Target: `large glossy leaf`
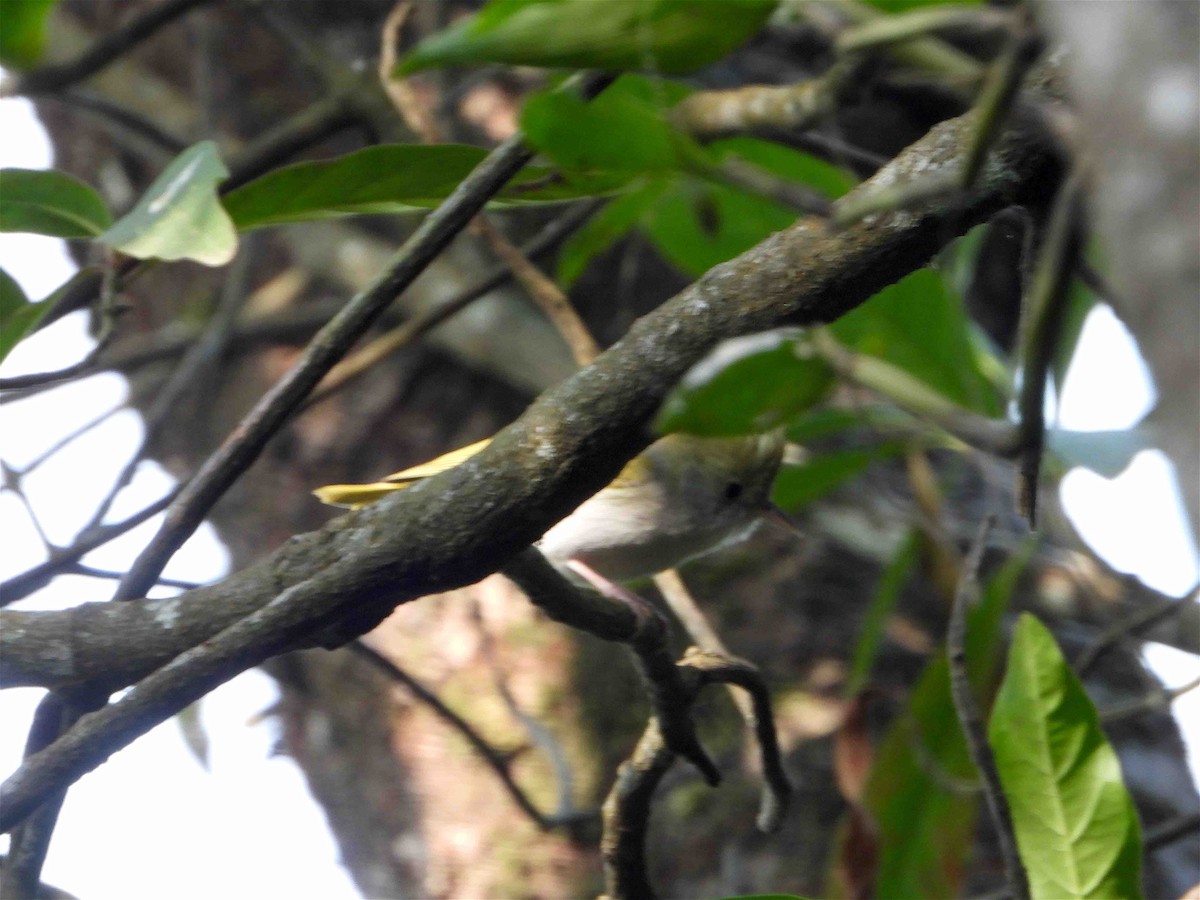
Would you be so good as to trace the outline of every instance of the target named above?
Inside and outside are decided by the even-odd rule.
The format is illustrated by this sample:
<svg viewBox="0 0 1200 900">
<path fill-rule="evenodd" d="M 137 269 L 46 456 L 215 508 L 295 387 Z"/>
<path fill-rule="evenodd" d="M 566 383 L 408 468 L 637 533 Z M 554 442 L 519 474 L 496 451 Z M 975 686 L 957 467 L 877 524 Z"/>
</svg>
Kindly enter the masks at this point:
<svg viewBox="0 0 1200 900">
<path fill-rule="evenodd" d="M 29 68 L 40 60 L 45 46 L 47 17 L 58 0 L 4 0 L 0 10 L 0 64 L 7 68 L 18 69 Z"/>
<path fill-rule="evenodd" d="M 215 142 L 205 141 L 194 145 L 177 156 L 150 186 L 131 211 L 100 235 L 99 240 L 132 257 L 168 260 L 188 259 L 212 266 L 224 265 L 236 254 L 237 236 L 233 224 L 218 198 L 217 187 L 229 174 L 219 157 Z"/>
<path fill-rule="evenodd" d="M 963 787 L 975 783 L 975 774 L 952 703 L 947 659 L 941 652 L 930 660 L 906 704 L 885 736 L 878 751 L 864 800 L 878 826 L 881 849 L 876 897 L 957 897 L 979 805 L 979 794 Z M 969 679 L 978 692 L 986 694 L 995 679 L 999 655 L 1000 625 L 1014 586 L 1028 555 L 1018 553 L 988 582 L 980 602 L 968 615 L 966 656 Z"/>
<path fill-rule="evenodd" d="M 238 229 L 244 231 L 266 226 L 364 214 L 391 214 L 431 209 L 443 201 L 487 154 L 485 150 L 463 145 L 385 145 L 366 148 L 335 159 L 294 164 L 276 170 L 227 194 L 223 204 Z M 551 171 L 543 167 L 527 166 L 490 205 L 494 207 L 555 203 L 610 191 L 628 179 L 607 177 L 564 179 L 551 177 Z"/>
<path fill-rule="evenodd" d="M 788 419 L 812 406 L 826 394 L 832 382 L 832 375 L 824 363 L 803 353 L 803 336 L 798 331 L 785 329 L 727 341 L 689 372 L 664 403 L 656 423 L 661 432 L 685 432 L 707 436 L 726 436 L 766 431 L 784 424 Z"/>
<path fill-rule="evenodd" d="M 493 0 L 477 14 L 425 39 L 396 66 L 397 76 L 422 69 L 462 63 L 494 62 L 534 66 L 617 70 L 642 69 L 670 73 L 688 72 L 721 58 L 757 31 L 776 4 L 773 0 L 543 0 Z"/>
<path fill-rule="evenodd" d="M 1002 402 L 998 392 L 985 375 L 982 345 L 974 338 L 960 298 L 951 291 L 942 277 L 931 269 L 921 269 L 890 286 L 830 326 L 839 341 L 857 350 L 886 360 L 909 372 L 955 403 L 986 415 L 997 416 L 1002 412 Z"/>
<path fill-rule="evenodd" d="M 7 168 L 0 171 L 0 232 L 26 232 L 62 238 L 88 238 L 97 236 L 111 225 L 112 218 L 102 199 L 92 188 L 73 177 L 59 171 Z"/>
<path fill-rule="evenodd" d="M 1068 666 L 1049 631 L 1030 614 L 1022 614 L 1015 630 L 1006 674 L 993 708 L 988 732 L 1002 783 L 1011 809 L 1020 854 L 1026 868 L 1034 897 L 1074 898 L 1140 898 L 1141 851 L 1140 828 L 1130 796 L 1124 785 L 1117 756 L 1100 728 L 1096 710 L 1080 682 Z"/>
</svg>

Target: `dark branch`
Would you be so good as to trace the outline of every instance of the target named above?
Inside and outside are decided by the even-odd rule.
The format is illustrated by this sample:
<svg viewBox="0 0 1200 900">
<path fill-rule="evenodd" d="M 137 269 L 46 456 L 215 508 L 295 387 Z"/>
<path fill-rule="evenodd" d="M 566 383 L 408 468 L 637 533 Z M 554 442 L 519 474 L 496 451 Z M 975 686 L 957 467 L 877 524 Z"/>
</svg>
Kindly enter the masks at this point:
<svg viewBox="0 0 1200 900">
<path fill-rule="evenodd" d="M 1029 900 L 1030 894 L 1027 875 L 1017 849 L 1016 837 L 1010 810 L 1000 780 L 995 760 L 986 736 L 983 717 L 975 698 L 966 667 L 966 644 L 967 608 L 978 589 L 978 573 L 986 543 L 994 519 L 990 515 L 982 523 L 963 566 L 951 613 L 947 642 L 951 691 L 955 708 L 971 758 L 980 774 L 984 793 L 1003 857 L 1009 889 L 1015 900 Z"/>
<path fill-rule="evenodd" d="M 1045 388 L 1065 318 L 1071 280 L 1083 250 L 1084 234 L 1081 173 L 1076 169 L 1063 185 L 1056 198 L 1024 308 L 1029 319 L 1023 323 L 1021 348 L 1022 366 L 1021 388 L 1017 406 L 1021 447 L 1018 506 L 1033 527 L 1036 522 L 1036 496 L 1045 438 Z"/>
</svg>

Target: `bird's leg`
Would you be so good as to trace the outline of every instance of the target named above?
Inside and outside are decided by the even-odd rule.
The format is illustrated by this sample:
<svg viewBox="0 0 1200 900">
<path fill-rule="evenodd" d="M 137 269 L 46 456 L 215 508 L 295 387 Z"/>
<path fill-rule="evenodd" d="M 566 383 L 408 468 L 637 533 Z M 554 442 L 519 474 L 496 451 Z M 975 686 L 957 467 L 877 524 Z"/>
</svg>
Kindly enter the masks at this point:
<svg viewBox="0 0 1200 900">
<path fill-rule="evenodd" d="M 569 569 L 583 579 L 603 596 L 626 604 L 642 620 L 659 616 L 658 610 L 644 598 L 602 575 L 587 564 L 577 559 L 569 559 L 566 564 Z"/>
</svg>

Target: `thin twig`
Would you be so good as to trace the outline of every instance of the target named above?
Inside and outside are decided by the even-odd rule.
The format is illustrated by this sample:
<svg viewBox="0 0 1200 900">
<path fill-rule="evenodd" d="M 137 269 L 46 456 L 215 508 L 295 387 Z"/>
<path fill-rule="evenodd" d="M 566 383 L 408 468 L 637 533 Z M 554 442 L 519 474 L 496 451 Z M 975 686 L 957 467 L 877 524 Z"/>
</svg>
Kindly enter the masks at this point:
<svg viewBox="0 0 1200 900">
<path fill-rule="evenodd" d="M 16 469 L 9 465 L 4 461 L 0 459 L 0 472 L 3 476 L 4 482 L 3 489 L 7 490 L 13 494 L 23 506 L 38 538 L 48 555 L 58 548 L 48 537 L 40 518 L 29 499 L 24 489 L 24 472 Z"/>
<path fill-rule="evenodd" d="M 1015 456 L 1020 449 L 1018 429 L 1013 423 L 1003 419 L 990 419 L 958 406 L 903 369 L 877 357 L 852 351 L 840 344 L 827 328 L 818 328 L 809 333 L 810 346 L 842 379 L 875 392 L 905 411 L 930 422 L 969 446 L 1006 458 Z"/>
<path fill-rule="evenodd" d="M 124 534 L 163 511 L 179 495 L 181 488 L 177 487 L 166 495 L 121 522 L 96 527 L 89 533 L 79 535 L 72 545 L 52 552 L 49 559 L 0 584 L 0 606 L 6 606 L 23 598 L 43 587 L 66 567 L 72 565 L 87 553 Z"/>
<path fill-rule="evenodd" d="M 1179 815 L 1144 831 L 1143 852 L 1147 854 L 1158 850 L 1189 834 L 1200 830 L 1200 812 Z"/>
<path fill-rule="evenodd" d="M 702 172 L 708 177 L 720 181 L 740 190 L 767 198 L 800 214 L 828 217 L 833 207 L 832 203 L 824 194 L 812 187 L 782 178 L 762 168 L 737 158 L 727 158 L 718 165 Z"/>
<path fill-rule="evenodd" d="M 1099 716 L 1102 723 L 1109 724 L 1142 715 L 1167 709 L 1175 700 L 1200 687 L 1200 675 L 1174 689 L 1162 687 L 1149 693 L 1145 696 L 1128 702 L 1107 707 L 1099 711 Z"/>
<path fill-rule="evenodd" d="M 152 446 L 173 414 L 178 414 L 183 400 L 190 393 L 197 391 L 207 372 L 220 361 L 233 323 L 246 297 L 245 287 L 253 252 L 253 236 L 243 245 L 226 276 L 219 294 L 220 298 L 203 335 L 184 355 L 142 418 L 143 428 L 139 444 L 117 476 L 109 490 L 81 531 L 85 532 L 99 524 L 107 514 L 117 497 L 133 478 L 148 448 Z"/>
<path fill-rule="evenodd" d="M 85 111 L 92 114 L 130 144 L 139 145 L 159 162 L 163 162 L 180 153 L 188 146 L 187 142 L 167 132 L 149 118 L 107 97 L 81 89 L 69 89 L 53 95 L 47 99 L 56 101 L 72 109 Z"/>
<path fill-rule="evenodd" d="M 479 214 L 467 226 L 471 233 L 479 235 L 523 287 L 563 338 L 579 366 L 587 366 L 602 351 L 562 290 L 484 216 Z M 409 126 L 427 143 L 436 143 L 442 139 L 441 130 L 433 117 L 418 100 L 406 79 L 392 77 L 396 62 L 400 32 L 412 6 L 411 0 L 399 0 L 392 9 L 383 26 L 381 36 L 381 51 L 378 71 L 380 82 L 396 109 Z"/>
<path fill-rule="evenodd" d="M 99 568 L 77 562 L 63 570 L 61 574 L 71 574 L 113 581 L 118 581 L 123 577 L 124 572 Z M 191 590 L 201 586 L 200 582 L 164 577 L 159 577 L 156 582 L 156 586 L 175 588 L 182 590 Z"/>
<path fill-rule="evenodd" d="M 75 363 L 57 370 L 0 378 L 0 391 L 22 390 L 35 387 L 48 387 L 58 385 L 94 371 L 96 361 L 108 344 L 97 342 L 82 359 Z"/>
<path fill-rule="evenodd" d="M 601 349 L 563 291 L 498 230 L 489 220 L 481 216 L 473 221 L 474 231 L 482 236 L 491 249 L 524 287 L 529 295 L 557 330 L 570 349 L 578 366 L 587 366 L 600 354 Z"/>
<path fill-rule="evenodd" d="M 666 746 L 657 718 L 651 717 L 632 755 L 619 767 L 616 778 L 602 807 L 603 829 L 600 848 L 604 862 L 606 896 L 618 900 L 654 900 L 657 896 L 649 880 L 646 864 L 645 849 L 653 795 L 658 785 L 674 761 L 675 754 Z"/>
<path fill-rule="evenodd" d="M 1016 18 L 1011 10 L 980 7 L 936 6 L 927 8 L 919 8 L 870 20 L 845 30 L 836 38 L 835 47 L 841 52 L 860 51 L 925 37 L 940 31 L 967 31 L 979 33 L 1003 32 L 1013 29 Z"/>
<path fill-rule="evenodd" d="M 702 684 L 717 683 L 740 688 L 751 698 L 753 710 L 751 722 L 760 751 L 764 782 L 756 825 L 763 833 L 774 833 L 781 825 L 788 808 L 792 787 L 784 769 L 769 692 L 757 668 L 748 662 L 723 654 L 690 651 L 679 664 L 701 673 Z"/>
<path fill-rule="evenodd" d="M 299 361 L 259 401 L 217 451 L 211 455 L 172 506 L 162 527 L 134 562 L 129 573 L 119 586 L 117 596 L 123 598 L 143 596 L 174 552 L 197 528 L 214 504 L 258 456 L 272 436 L 290 419 L 310 392 L 400 292 L 406 289 L 496 192 L 533 157 L 520 132 L 492 151 L 419 226 L 382 274 L 354 298 L 314 338 Z M 611 75 L 592 75 L 583 80 L 582 93 L 589 98 L 613 81 Z"/>
<path fill-rule="evenodd" d="M 1038 480 L 1045 437 L 1045 390 L 1050 369 L 1057 347 L 1069 300 L 1071 279 L 1083 250 L 1082 170 L 1077 166 L 1063 184 L 1056 198 L 1025 304 L 1026 320 L 1023 324 L 1021 346 L 1022 369 L 1021 386 L 1017 404 L 1021 452 L 1019 465 L 1018 506 L 1032 527 L 1036 524 Z"/>
<path fill-rule="evenodd" d="M 45 857 L 65 792 L 60 792 L 41 806 L 37 812 L 13 831 L 8 855 L 0 883 L 0 894 L 8 898 L 35 898 Z M 27 758 L 52 743 L 60 735 L 67 710 L 61 696 L 49 692 L 41 700 L 35 710 L 26 741 L 24 756 Z"/>
<path fill-rule="evenodd" d="M 693 690 L 684 680 L 667 646 L 668 627 L 662 614 L 636 595 L 625 593 L 621 599 L 595 592 L 579 591 L 535 549 L 530 548 L 512 558 L 501 571 L 523 591 L 532 603 L 554 620 L 610 641 L 626 644 L 632 652 L 635 663 L 648 684 L 650 698 L 667 744 L 701 773 L 709 784 L 714 786 L 722 780 L 719 771 L 697 738 L 690 713 Z"/>
<path fill-rule="evenodd" d="M 120 57 L 161 28 L 194 8 L 209 4 L 215 0 L 163 0 L 120 27 L 106 33 L 78 57 L 64 63 L 48 65 L 22 73 L 0 86 L 0 97 L 27 96 L 51 92 L 77 83 L 91 76 Z"/>
<path fill-rule="evenodd" d="M 304 405 L 305 409 L 326 399 L 347 385 L 374 365 L 403 348 L 496 289 L 510 282 L 514 276 L 512 269 L 502 263 L 492 267 L 476 284 L 437 306 L 416 314 L 368 343 L 333 367 Z M 520 249 L 526 257 L 537 257 L 551 250 L 592 216 L 604 201 L 592 200 L 578 205 L 549 223 L 533 238 Z"/>
<path fill-rule="evenodd" d="M 983 788 L 1004 861 L 1008 884 L 1015 900 L 1029 900 L 1030 894 L 1027 876 L 1018 852 L 1011 814 L 985 731 L 982 714 L 976 702 L 966 667 L 967 608 L 978 589 L 978 574 L 988 536 L 995 519 L 989 515 L 982 522 L 963 566 L 951 614 L 947 638 L 947 645 L 951 690 L 955 708 L 971 758 L 980 774 Z"/>
<path fill-rule="evenodd" d="M 1078 676 L 1083 679 L 1104 655 L 1124 640 L 1135 635 L 1140 631 L 1185 611 L 1190 603 L 1195 603 L 1195 589 L 1188 598 L 1180 599 L 1170 598 L 1134 611 L 1106 628 L 1080 652 L 1074 663 L 1074 667 Z"/>
<path fill-rule="evenodd" d="M 978 116 L 976 131 L 962 170 L 962 188 L 969 188 L 975 183 L 998 133 L 1014 107 L 1025 75 L 1036 61 L 1042 48 L 1042 40 L 1031 28 L 1012 35 L 1006 43 L 999 57 L 990 69 L 976 105 Z"/>
<path fill-rule="evenodd" d="M 483 620 L 479 603 L 474 602 L 471 609 L 471 618 L 481 638 L 481 651 L 491 672 L 493 682 L 502 701 L 514 720 L 519 723 L 533 745 L 541 751 L 549 763 L 554 773 L 558 797 L 556 818 L 571 817 L 574 813 L 575 778 L 572 767 L 564 749 L 551 730 L 523 709 L 511 689 L 496 650 L 494 637 Z"/>
<path fill-rule="evenodd" d="M 653 576 L 654 582 L 670 610 L 680 622 L 693 643 L 703 651 L 729 656 L 729 652 L 709 620 L 692 595 L 677 569 L 670 569 Z M 753 701 L 748 694 L 730 687 L 728 693 L 743 719 L 752 728 L 755 721 Z"/>
<path fill-rule="evenodd" d="M 811 128 L 828 118 L 842 105 L 851 101 L 861 89 L 872 67 L 870 59 L 860 54 L 846 54 L 839 57 L 826 71 L 816 78 L 790 85 L 752 85 L 730 90 L 697 91 L 680 101 L 669 113 L 674 124 L 698 139 L 707 140 L 732 134 L 792 132 Z"/>
<path fill-rule="evenodd" d="M 458 731 L 494 772 L 519 808 L 543 831 L 595 818 L 598 814 L 596 810 L 578 811 L 566 811 L 554 816 L 547 816 L 540 811 L 512 776 L 507 757 L 488 743 L 474 727 L 445 704 L 437 695 L 392 661 L 360 639 L 348 644 L 348 649 L 368 662 L 404 687 L 454 729 Z"/>
<path fill-rule="evenodd" d="M 96 428 L 103 424 L 116 414 L 127 408 L 131 399 L 127 397 L 120 400 L 108 409 L 59 438 L 36 457 L 25 465 L 20 471 L 22 475 L 36 469 L 71 443 Z"/>
</svg>

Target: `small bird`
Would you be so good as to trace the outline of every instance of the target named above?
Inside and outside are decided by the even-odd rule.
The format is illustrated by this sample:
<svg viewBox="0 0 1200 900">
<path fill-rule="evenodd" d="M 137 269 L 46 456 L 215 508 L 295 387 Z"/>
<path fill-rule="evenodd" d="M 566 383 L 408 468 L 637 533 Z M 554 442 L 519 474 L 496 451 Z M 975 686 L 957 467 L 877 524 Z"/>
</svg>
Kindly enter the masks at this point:
<svg viewBox="0 0 1200 900">
<path fill-rule="evenodd" d="M 765 515 L 784 516 L 770 502 L 771 487 L 782 460 L 785 439 L 777 433 L 733 438 L 708 438 L 674 434 L 661 438 L 626 465 L 613 481 L 548 530 L 537 545 L 553 565 L 586 576 L 591 572 L 610 582 L 625 581 L 657 573 L 747 535 Z M 489 443 L 486 439 L 372 483 L 353 485 L 327 485 L 313 491 L 322 502 L 353 508 L 363 507 L 414 482 L 454 467 L 482 450 Z"/>
</svg>

